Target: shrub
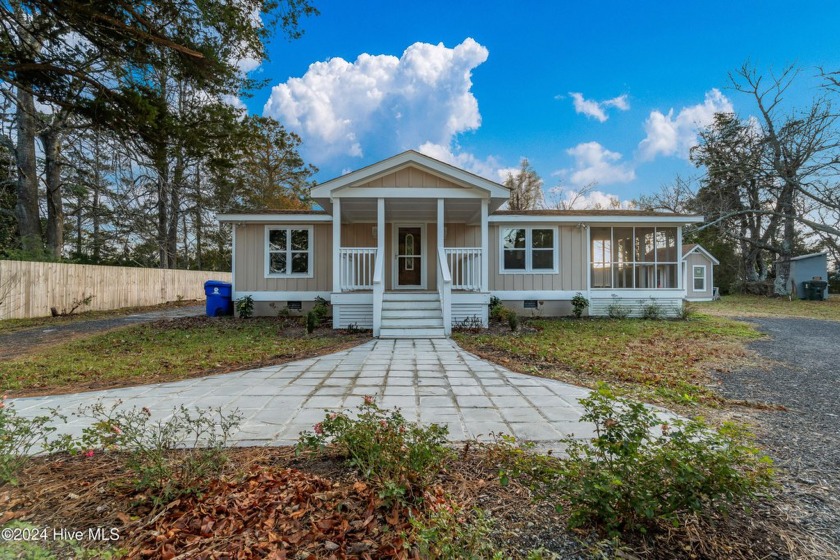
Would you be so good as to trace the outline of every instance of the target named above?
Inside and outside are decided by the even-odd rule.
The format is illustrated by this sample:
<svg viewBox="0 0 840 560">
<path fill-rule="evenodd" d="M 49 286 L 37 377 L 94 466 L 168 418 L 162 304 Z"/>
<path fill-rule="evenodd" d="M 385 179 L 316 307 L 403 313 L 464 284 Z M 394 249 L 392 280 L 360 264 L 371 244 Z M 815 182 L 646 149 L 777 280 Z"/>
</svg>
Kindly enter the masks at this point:
<svg viewBox="0 0 840 560">
<path fill-rule="evenodd" d="M 508 325 L 511 331 L 517 331 L 519 324 L 519 319 L 515 311 L 507 309 L 506 314 Z"/>
<path fill-rule="evenodd" d="M 420 497 L 426 487 L 437 475 L 451 452 L 446 445 L 447 428 L 434 424 L 426 426 L 407 421 L 398 409 L 384 410 L 377 406 L 372 397 L 365 397 L 364 403 L 358 407 L 356 419 L 343 412 L 329 413 L 323 421 L 316 424 L 313 429 L 314 433 L 302 432 L 297 450 L 320 449 L 329 443 L 336 447 L 347 459 L 348 463 L 359 471 L 362 476 L 373 481 L 378 486 L 381 497 L 387 500 L 409 501 Z"/>
<path fill-rule="evenodd" d="M 495 321 L 502 321 L 505 309 L 500 298 L 495 296 L 491 296 L 489 307 L 489 311 L 488 311 L 490 320 Z"/>
<path fill-rule="evenodd" d="M 661 306 L 655 299 L 651 298 L 650 301 L 640 300 L 640 304 L 642 307 L 642 318 L 649 320 L 659 320 L 664 318 L 664 312 Z"/>
<path fill-rule="evenodd" d="M 614 295 L 612 297 L 612 301 L 608 307 L 608 314 L 610 318 L 617 319 L 625 319 L 629 316 L 632 311 L 630 307 L 622 304 L 621 300 L 618 296 Z"/>
<path fill-rule="evenodd" d="M 323 324 L 330 313 L 329 303 L 328 301 L 319 296 L 315 298 L 315 303 L 312 310 L 316 317 L 318 326 Z"/>
<path fill-rule="evenodd" d="M 54 411 L 49 414 L 31 418 L 26 418 L 18 416 L 12 404 L 6 402 L 5 394 L 0 400 L 0 485 L 5 483 L 16 484 L 19 471 L 29 462 L 33 451 L 48 450 L 50 445 L 48 441 L 49 437 L 56 429 L 52 424 L 61 417 Z"/>
<path fill-rule="evenodd" d="M 683 301 L 681 306 L 676 309 L 677 315 L 680 319 L 684 320 L 688 320 L 696 316 L 696 309 L 691 303 L 687 301 Z"/>
<path fill-rule="evenodd" d="M 572 298 L 571 302 L 573 307 L 573 313 L 576 318 L 581 318 L 583 311 L 588 307 L 590 302 L 587 298 L 582 295 L 583 294 L 579 292 Z"/>
<path fill-rule="evenodd" d="M 468 512 L 463 507 L 452 501 L 427 497 L 427 513 L 421 516 L 411 517 L 411 523 L 414 543 L 421 558 L 433 558 L 441 560 L 485 559 L 506 558 L 499 552 L 495 551 L 490 538 L 493 527 L 492 519 L 483 511 L 479 509 Z"/>
<path fill-rule="evenodd" d="M 533 455 L 520 450 L 506 453 L 512 474 L 526 478 L 541 497 L 569 501 L 571 528 L 590 523 L 601 525 L 612 536 L 634 531 L 642 532 L 667 525 L 679 525 L 682 514 L 702 512 L 706 508 L 721 509 L 757 494 L 772 483 L 772 462 L 752 445 L 752 436 L 743 428 L 727 422 L 720 430 L 712 430 L 700 420 L 676 421 L 671 425 L 663 423 L 651 409 L 639 403 L 615 397 L 605 385 L 580 401 L 586 411 L 580 420 L 595 423 L 596 437 L 590 442 L 566 439 L 568 459 L 559 460 Z"/>
<path fill-rule="evenodd" d="M 314 310 L 309 312 L 306 316 L 306 330 L 308 334 L 312 334 L 316 329 L 319 325 L 320 322 L 317 314 L 316 314 Z"/>
<path fill-rule="evenodd" d="M 252 296 L 248 295 L 240 298 L 235 301 L 235 308 L 237 313 L 239 317 L 245 319 L 249 318 L 253 316 L 254 305 L 254 301 Z"/>
<path fill-rule="evenodd" d="M 175 409 L 167 420 L 152 421 L 149 408 L 120 409 L 120 400 L 107 409 L 101 401 L 80 409 L 76 416 L 92 419 L 95 423 L 84 429 L 79 439 L 64 438 L 64 447 L 68 452 L 92 455 L 98 450 L 125 452 L 127 465 L 135 474 L 135 485 L 138 490 L 152 490 L 152 501 L 157 505 L 164 504 L 181 495 L 196 493 L 210 477 L 220 474 L 226 462 L 224 448 L 231 433 L 240 424 L 242 417 L 238 410 L 226 415 L 219 409 L 195 409 L 191 411 L 183 405 Z"/>
</svg>

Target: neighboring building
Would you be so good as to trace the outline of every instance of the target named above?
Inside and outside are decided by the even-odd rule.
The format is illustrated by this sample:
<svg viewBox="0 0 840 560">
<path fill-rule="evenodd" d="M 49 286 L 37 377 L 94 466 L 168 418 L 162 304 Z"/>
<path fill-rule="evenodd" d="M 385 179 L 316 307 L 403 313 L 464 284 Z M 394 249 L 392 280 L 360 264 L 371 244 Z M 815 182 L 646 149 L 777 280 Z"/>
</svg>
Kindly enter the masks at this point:
<svg viewBox="0 0 840 560">
<path fill-rule="evenodd" d="M 233 225 L 233 297 L 253 296 L 256 314 L 275 314 L 283 307 L 307 310 L 317 296 L 332 302 L 334 328 L 360 327 L 373 328 L 375 336 L 446 336 L 456 322 L 475 320 L 487 325 L 489 299 L 494 295 L 521 314 L 570 315 L 570 301 L 578 291 L 590 299 L 590 315 L 606 315 L 612 303 L 628 307 L 635 313 L 654 300 L 668 313 L 677 314 L 686 295 L 681 267 L 682 225 L 704 221 L 701 216 L 639 211 L 499 211 L 510 195 L 506 187 L 411 150 L 313 187 L 311 195 L 323 211 L 262 211 L 217 216 L 219 220 Z"/>
<path fill-rule="evenodd" d="M 714 283 L 714 266 L 721 264 L 715 257 L 699 244 L 682 245 L 682 259 L 684 270 L 684 284 L 686 288 L 686 294 L 685 299 L 689 301 L 710 301 L 718 297 Z"/>
<path fill-rule="evenodd" d="M 808 296 L 804 288 L 804 283 L 816 279 L 829 282 L 828 267 L 828 256 L 826 252 L 821 252 L 790 258 L 790 276 L 791 292 L 801 299 L 806 299 Z M 824 299 L 828 299 L 828 287 L 827 285 L 823 295 Z"/>
</svg>

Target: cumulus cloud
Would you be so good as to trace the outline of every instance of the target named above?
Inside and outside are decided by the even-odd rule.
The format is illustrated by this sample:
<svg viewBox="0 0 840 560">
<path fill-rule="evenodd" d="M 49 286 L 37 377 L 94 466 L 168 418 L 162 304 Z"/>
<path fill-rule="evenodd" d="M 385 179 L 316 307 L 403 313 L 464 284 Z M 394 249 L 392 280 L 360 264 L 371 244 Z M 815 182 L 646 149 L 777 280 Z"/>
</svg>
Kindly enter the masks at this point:
<svg viewBox="0 0 840 560">
<path fill-rule="evenodd" d="M 571 210 L 604 209 L 618 209 L 616 208 L 628 209 L 633 207 L 632 201 L 621 200 L 618 196 L 597 190 L 589 190 L 583 189 L 579 190 L 565 189 L 562 187 L 555 187 L 548 190 L 548 197 L 552 202 L 552 206 L 562 209 Z"/>
<path fill-rule="evenodd" d="M 492 155 L 483 160 L 468 152 L 445 145 L 426 142 L 418 147 L 419 152 L 493 181 L 501 183 L 507 178 L 508 168 L 501 169 L 499 163 Z M 518 168 L 513 171 L 518 173 Z"/>
<path fill-rule="evenodd" d="M 352 63 L 340 58 L 313 63 L 302 77 L 295 77 L 275 86 L 264 108 L 264 114 L 275 118 L 304 137 L 304 152 L 315 164 L 325 165 L 334 160 L 367 156 L 374 158 L 386 157 L 403 150 L 422 147 L 428 153 L 454 163 L 461 158 L 480 169 L 482 162 L 451 147 L 457 134 L 478 128 L 481 123 L 478 103 L 471 91 L 471 71 L 487 59 L 489 51 L 470 37 L 454 48 L 418 42 L 408 47 L 400 56 L 362 54 Z"/>
<path fill-rule="evenodd" d="M 603 147 L 600 143 L 593 141 L 579 144 L 565 152 L 574 158 L 574 168 L 562 170 L 556 174 L 568 180 L 571 185 L 578 188 L 593 184 L 601 185 L 630 182 L 635 179 L 635 172 L 632 166 L 627 163 L 621 162 L 622 157 L 620 153 L 611 151 Z"/>
<path fill-rule="evenodd" d="M 639 145 L 639 158 L 648 161 L 654 159 L 657 155 L 688 157 L 690 148 L 697 144 L 697 134 L 698 130 L 712 123 L 715 113 L 726 112 L 733 112 L 733 106 L 729 99 L 717 89 L 712 89 L 706 93 L 704 103 L 682 108 L 675 116 L 673 107 L 666 115 L 659 111 L 652 111 L 644 125 L 646 136 Z"/>
<path fill-rule="evenodd" d="M 589 99 L 585 99 L 582 93 L 578 92 L 570 92 L 569 94 L 572 98 L 573 103 L 576 113 L 585 115 L 595 119 L 602 123 L 608 120 L 608 116 L 606 110 L 608 108 L 614 108 L 622 111 L 626 111 L 630 109 L 627 93 L 614 98 L 602 101 L 597 101 Z"/>
</svg>

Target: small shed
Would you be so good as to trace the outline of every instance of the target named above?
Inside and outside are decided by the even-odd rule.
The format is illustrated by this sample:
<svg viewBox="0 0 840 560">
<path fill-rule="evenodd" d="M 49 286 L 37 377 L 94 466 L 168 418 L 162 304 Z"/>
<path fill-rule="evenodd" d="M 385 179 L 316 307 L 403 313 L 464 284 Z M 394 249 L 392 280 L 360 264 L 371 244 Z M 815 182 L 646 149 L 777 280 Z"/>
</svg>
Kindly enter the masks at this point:
<svg viewBox="0 0 840 560">
<path fill-rule="evenodd" d="M 820 252 L 794 257 L 790 259 L 790 281 L 795 290 L 796 296 L 801 299 L 806 299 L 808 296 L 804 288 L 804 283 L 816 279 L 828 282 L 828 256 L 826 252 Z M 828 287 L 826 287 L 823 297 L 824 299 L 828 297 Z"/>
<path fill-rule="evenodd" d="M 699 244 L 689 244 L 682 247 L 683 276 L 686 293 L 685 299 L 689 301 L 710 301 L 715 299 L 718 295 L 714 286 L 714 266 L 721 264 L 715 257 Z"/>
</svg>

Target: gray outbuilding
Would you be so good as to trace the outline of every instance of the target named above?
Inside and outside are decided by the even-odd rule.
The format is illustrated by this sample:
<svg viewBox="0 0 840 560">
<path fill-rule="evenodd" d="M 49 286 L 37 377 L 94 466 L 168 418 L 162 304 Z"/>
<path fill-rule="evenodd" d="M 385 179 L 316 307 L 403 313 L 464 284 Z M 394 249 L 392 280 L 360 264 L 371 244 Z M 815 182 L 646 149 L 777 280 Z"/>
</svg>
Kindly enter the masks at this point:
<svg viewBox="0 0 840 560">
<path fill-rule="evenodd" d="M 684 280 L 687 301 L 710 301 L 718 297 L 714 283 L 714 266 L 721 264 L 715 257 L 699 244 L 689 244 L 682 247 L 682 257 Z"/>
<path fill-rule="evenodd" d="M 826 252 L 820 252 L 794 257 L 790 259 L 790 281 L 797 297 L 801 299 L 808 299 L 808 294 L 805 288 L 805 283 L 809 283 L 813 280 L 828 282 L 828 256 Z M 828 287 L 827 283 L 823 295 L 823 299 L 828 299 Z"/>
</svg>

